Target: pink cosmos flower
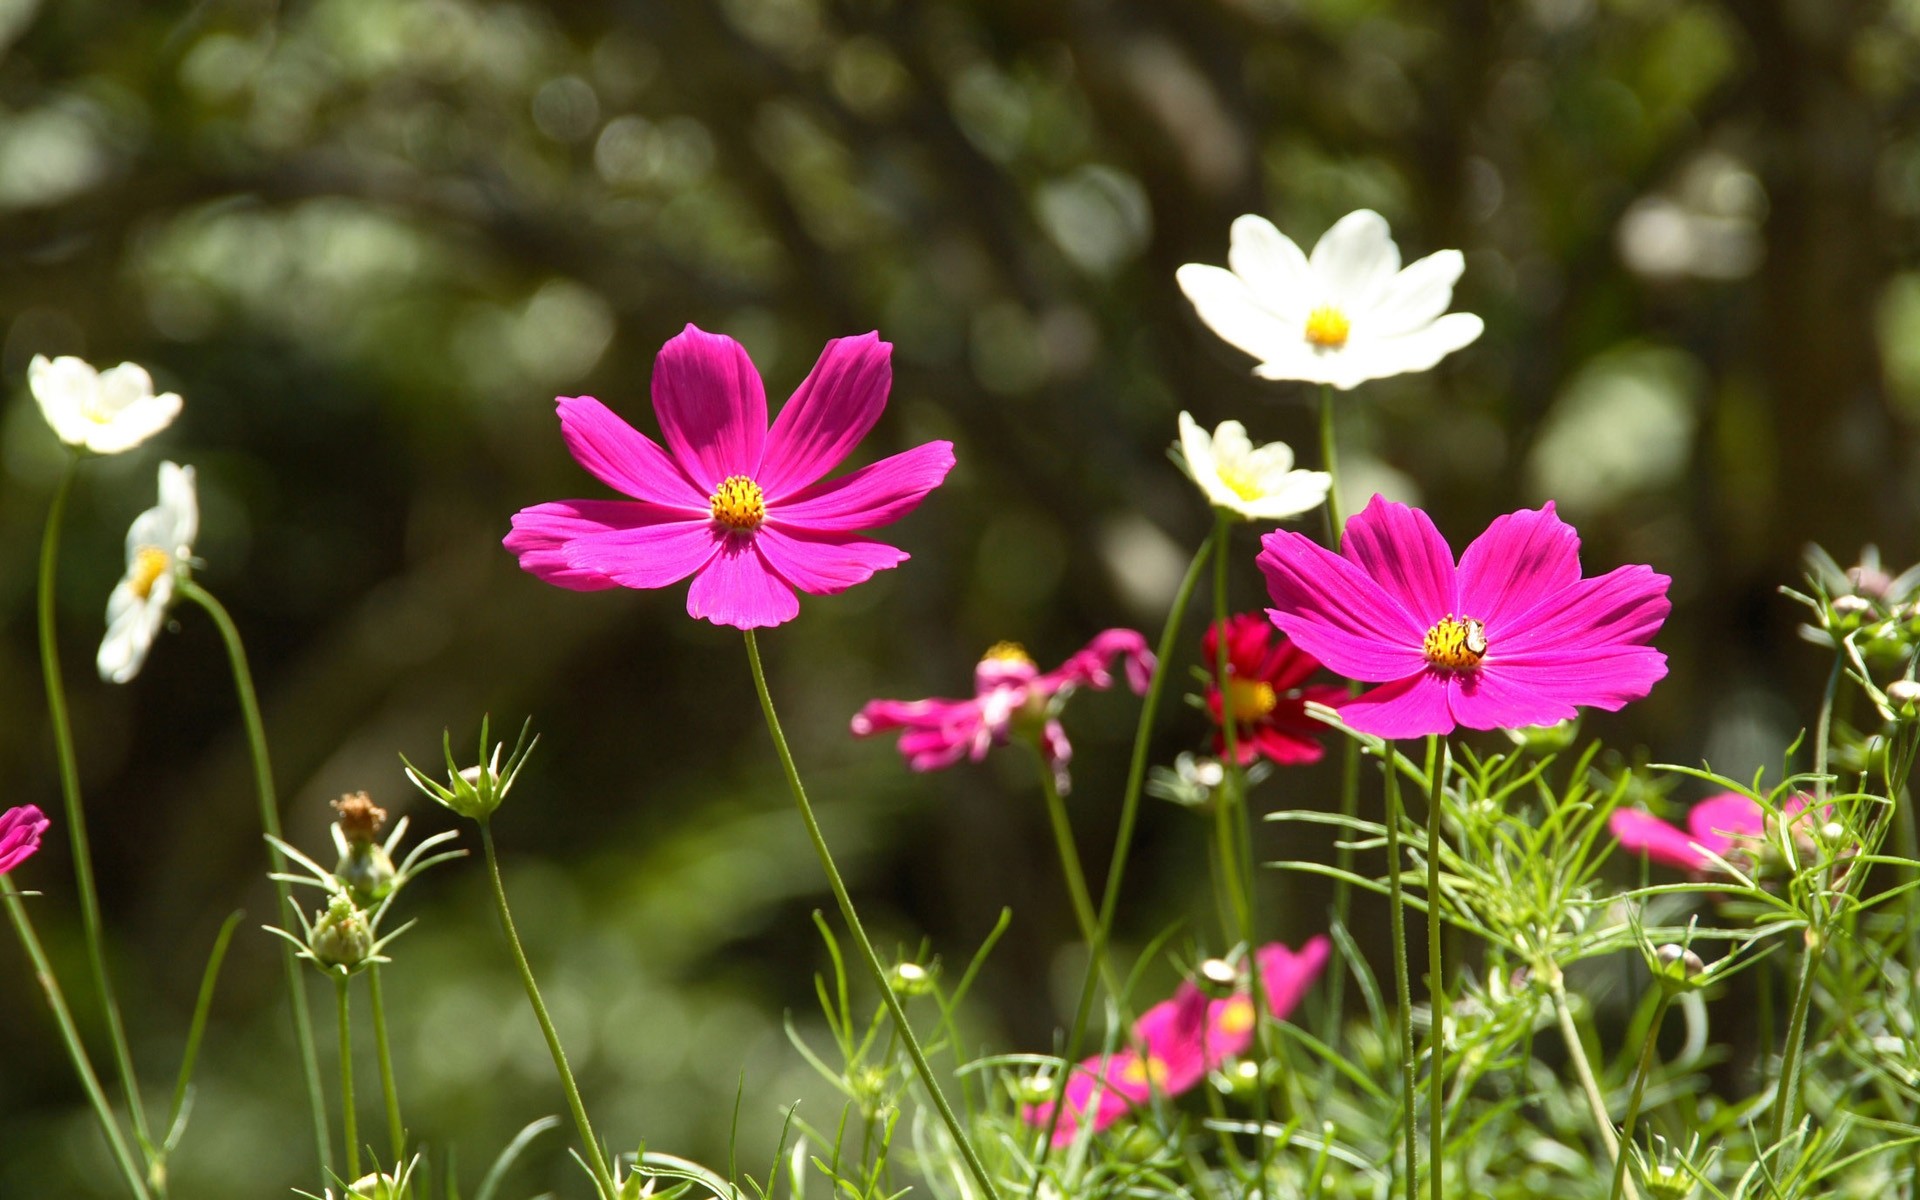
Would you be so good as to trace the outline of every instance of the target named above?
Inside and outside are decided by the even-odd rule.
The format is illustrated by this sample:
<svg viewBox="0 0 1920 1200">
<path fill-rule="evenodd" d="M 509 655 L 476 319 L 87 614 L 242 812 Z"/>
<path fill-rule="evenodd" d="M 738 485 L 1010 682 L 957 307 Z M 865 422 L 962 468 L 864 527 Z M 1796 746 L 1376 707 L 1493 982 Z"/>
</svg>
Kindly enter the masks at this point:
<svg viewBox="0 0 1920 1200">
<path fill-rule="evenodd" d="M 1226 621 L 1228 678 L 1224 698 L 1216 680 L 1221 624 L 1215 622 L 1204 635 L 1201 650 L 1202 669 L 1210 676 L 1205 693 L 1206 708 L 1217 725 L 1223 724 L 1223 709 L 1235 723 L 1235 752 L 1242 766 L 1261 756 L 1281 766 L 1316 763 L 1324 753 L 1318 737 L 1326 728 L 1306 714 L 1308 701 L 1339 707 L 1347 698 L 1347 689 L 1331 685 L 1303 686 L 1321 665 L 1274 629 L 1273 625 L 1257 612 L 1232 615 Z M 1228 752 L 1223 728 L 1215 733 L 1214 752 L 1223 757 Z"/>
<path fill-rule="evenodd" d="M 50 822 L 37 806 L 26 805 L 11 808 L 0 814 L 0 876 L 8 873 L 32 856 L 39 848 L 42 835 L 49 828 Z"/>
<path fill-rule="evenodd" d="M 1730 792 L 1715 795 L 1696 804 L 1688 813 L 1686 831 L 1638 809 L 1617 809 L 1609 815 L 1609 828 L 1621 846 L 1659 863 L 1696 873 L 1707 873 L 1720 869 L 1716 859 L 1733 859 L 1737 866 L 1741 848 L 1756 849 L 1768 839 L 1767 810 L 1749 796 Z M 1782 809 L 1789 816 L 1800 813 L 1809 805 L 1805 796 L 1794 796 Z M 1796 836 L 1804 836 L 1805 817 L 1794 821 Z"/>
<path fill-rule="evenodd" d="M 874 334 L 832 340 L 769 429 L 763 383 L 743 348 L 733 339 L 688 326 L 661 349 L 652 378 L 652 397 L 666 449 L 636 430 L 592 397 L 561 397 L 557 403 L 564 440 L 582 467 L 632 500 L 582 500 L 545 503 L 517 512 L 505 543 L 527 571 L 555 585 L 575 590 L 666 587 L 690 576 L 688 615 L 743 629 L 778 625 L 798 615 L 797 589 L 814 595 L 840 592 L 908 559 L 905 551 L 855 535 L 904 516 L 944 479 L 954 461 L 951 442 L 932 441 L 837 478 L 823 479 L 872 428 L 884 408 L 891 381 L 890 345 Z"/>
<path fill-rule="evenodd" d="M 1080 686 L 1104 691 L 1112 686 L 1111 662 L 1120 658 L 1130 687 L 1137 695 L 1146 692 L 1156 662 L 1142 634 L 1126 629 L 1106 629 L 1054 671 L 1042 673 L 1023 647 L 1008 641 L 992 646 L 976 667 L 976 694 L 972 699 L 873 700 L 851 719 L 851 733 L 863 737 L 900 729 L 899 749 L 914 771 L 929 771 L 952 765 L 965 756 L 979 762 L 991 747 L 1005 744 L 1022 721 L 1037 722 L 1036 738 L 1063 795 L 1071 785 L 1066 770 L 1072 750 L 1057 716 L 1067 697 Z"/>
<path fill-rule="evenodd" d="M 1131 1045 L 1110 1055 L 1090 1057 L 1077 1065 L 1066 1086 L 1066 1108 L 1054 1133 L 1054 1146 L 1072 1142 L 1084 1118 L 1099 1133 L 1129 1112 L 1148 1104 L 1155 1093 L 1171 1098 L 1187 1092 L 1230 1057 L 1243 1053 L 1252 1043 L 1254 1024 L 1251 991 L 1245 988 L 1226 1000 L 1211 1001 L 1191 982 L 1181 984 L 1172 998 L 1149 1008 L 1133 1026 Z M 1330 953 L 1330 941 L 1323 935 L 1312 938 L 1297 952 L 1277 942 L 1260 948 L 1255 954 L 1270 1011 L 1275 1019 L 1286 1019 L 1324 968 Z M 1054 1108 L 1050 1102 L 1025 1108 L 1022 1115 L 1030 1125 L 1047 1126 Z"/>
<path fill-rule="evenodd" d="M 1457 726 L 1486 730 L 1552 724 L 1574 716 L 1579 705 L 1614 710 L 1644 696 L 1666 672 L 1666 657 L 1648 644 L 1669 612 L 1668 579 L 1645 566 L 1625 566 L 1597 578 L 1581 578 L 1577 532 L 1555 514 L 1553 504 L 1500 517 L 1456 561 L 1426 513 L 1376 497 L 1347 524 L 1341 555 L 1327 551 L 1303 535 L 1284 531 L 1266 534 L 1259 560 L 1275 606 L 1267 611 L 1276 626 L 1331 670 L 1357 680 L 1383 684 L 1342 705 L 1341 716 L 1354 729 L 1387 739 L 1451 733 Z"/>
</svg>

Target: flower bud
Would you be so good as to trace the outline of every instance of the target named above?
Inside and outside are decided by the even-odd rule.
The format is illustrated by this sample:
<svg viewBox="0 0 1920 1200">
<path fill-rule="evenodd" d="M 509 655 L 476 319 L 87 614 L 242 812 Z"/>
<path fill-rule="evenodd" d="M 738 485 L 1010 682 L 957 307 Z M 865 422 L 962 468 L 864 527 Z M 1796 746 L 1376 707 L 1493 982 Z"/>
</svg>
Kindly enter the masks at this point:
<svg viewBox="0 0 1920 1200">
<path fill-rule="evenodd" d="M 317 918 L 312 928 L 311 951 L 316 960 L 328 967 L 343 967 L 350 971 L 358 967 L 373 953 L 374 935 L 366 915 L 358 909 L 347 895 L 335 894 L 329 903 L 328 909 Z"/>
<path fill-rule="evenodd" d="M 1661 946 L 1654 952 L 1658 966 L 1657 976 L 1662 986 L 1672 991 L 1687 990 L 1696 986 L 1707 969 L 1705 963 L 1696 953 L 1681 945 L 1669 943 Z"/>
<path fill-rule="evenodd" d="M 1021 1077 L 1015 1084 L 1016 1097 L 1021 1106 L 1034 1107 L 1051 1103 L 1054 1097 L 1055 1084 L 1050 1074 L 1043 1072 L 1036 1072 Z"/>
<path fill-rule="evenodd" d="M 888 985 L 896 995 L 905 998 L 912 998 L 926 995 L 933 990 L 936 974 L 918 963 L 907 961 L 896 964 L 888 973 Z"/>
<path fill-rule="evenodd" d="M 1573 744 L 1579 733 L 1579 721 L 1577 717 L 1567 719 L 1551 725 L 1539 726 L 1529 726 L 1506 730 L 1507 735 L 1513 743 L 1530 753 L 1543 755 L 1563 751 Z"/>
<path fill-rule="evenodd" d="M 1212 1000 L 1223 1000 L 1231 998 L 1238 989 L 1240 982 L 1240 972 L 1234 964 L 1224 959 L 1211 958 L 1200 963 L 1196 971 L 1196 984 Z"/>
<path fill-rule="evenodd" d="M 1249 1057 L 1232 1061 L 1216 1075 L 1216 1084 L 1222 1091 L 1239 1099 L 1249 1100 L 1257 1095 L 1261 1085 L 1262 1071 L 1259 1063 Z"/>
<path fill-rule="evenodd" d="M 1920 705 L 1920 681 L 1901 679 L 1888 683 L 1885 693 L 1890 703 L 1899 708 L 1907 715 L 1915 715 L 1916 705 Z"/>
<path fill-rule="evenodd" d="M 464 769 L 458 765 L 451 751 L 450 734 L 443 736 L 443 750 L 447 769 L 446 784 L 428 777 L 402 756 L 409 780 L 431 799 L 458 814 L 482 822 L 487 821 L 507 795 L 537 738 L 529 742 L 530 720 L 524 725 L 513 749 L 501 763 L 504 743 L 493 743 L 490 755 L 489 720 L 483 719 L 480 737 L 479 762 Z"/>
<path fill-rule="evenodd" d="M 1656 1164 L 1645 1173 L 1643 1181 L 1650 1200 L 1687 1200 L 1695 1191 L 1695 1182 L 1686 1172 L 1675 1166 L 1667 1164 Z"/>
<path fill-rule="evenodd" d="M 399 1200 L 402 1194 L 394 1178 L 386 1174 L 374 1173 L 362 1177 L 349 1185 L 347 1194 L 350 1200 Z"/>
</svg>

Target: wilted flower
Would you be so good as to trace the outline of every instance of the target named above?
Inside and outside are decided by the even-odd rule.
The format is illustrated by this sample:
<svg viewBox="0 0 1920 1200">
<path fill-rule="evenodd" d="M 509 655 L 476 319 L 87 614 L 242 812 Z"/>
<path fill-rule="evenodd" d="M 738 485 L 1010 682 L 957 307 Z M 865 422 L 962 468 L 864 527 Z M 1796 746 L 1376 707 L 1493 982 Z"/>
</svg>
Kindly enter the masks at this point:
<svg viewBox="0 0 1920 1200">
<path fill-rule="evenodd" d="M 1446 355 L 1475 341 L 1484 329 L 1479 316 L 1446 312 L 1465 261 L 1458 250 L 1442 250 L 1404 268 L 1384 217 L 1364 209 L 1346 215 L 1322 236 L 1309 257 L 1264 218 L 1249 213 L 1233 222 L 1227 269 L 1190 263 L 1178 270 L 1176 279 L 1202 319 L 1222 339 L 1261 360 L 1254 373 L 1266 379 L 1298 379 L 1348 390 L 1367 380 L 1429 369 Z"/>
<path fill-rule="evenodd" d="M 37 806 L 29 804 L 10 808 L 0 814 L 0 876 L 9 873 L 38 851 L 43 834 L 51 824 Z"/>
<path fill-rule="evenodd" d="M 331 802 L 338 816 L 331 829 L 340 856 L 333 873 L 361 906 L 371 905 L 386 897 L 394 888 L 397 876 L 390 847 L 374 840 L 388 817 L 385 810 L 373 804 L 367 793 L 363 791 L 345 795 Z M 395 831 L 394 844 L 404 832 L 404 822 Z"/>
<path fill-rule="evenodd" d="M 1182 983 L 1172 998 L 1151 1007 L 1134 1023 L 1130 1045 L 1111 1054 L 1092 1057 L 1076 1065 L 1066 1087 L 1066 1108 L 1054 1132 L 1056 1146 L 1072 1141 L 1084 1120 L 1097 1132 L 1158 1095 L 1171 1098 L 1189 1090 L 1226 1059 L 1243 1052 L 1252 1042 L 1254 1024 L 1251 991 L 1243 987 L 1227 999 L 1213 1000 L 1195 983 Z M 1330 951 L 1329 939 L 1319 935 L 1296 952 L 1278 943 L 1259 948 L 1255 955 L 1270 1012 L 1276 1020 L 1287 1017 L 1322 970 Z M 1022 1116 L 1031 1124 L 1044 1127 L 1052 1120 L 1053 1104 L 1046 1102 L 1026 1106 Z"/>
<path fill-rule="evenodd" d="M 1377 497 L 1346 525 L 1341 554 L 1334 554 L 1302 535 L 1285 531 L 1266 534 L 1258 561 L 1275 604 L 1268 616 L 1302 648 L 1337 674 L 1383 685 L 1343 703 L 1340 717 L 1354 729 L 1387 739 L 1451 733 L 1457 726 L 1490 729 L 1552 724 L 1576 715 L 1578 705 L 1614 710 L 1644 696 L 1666 672 L 1666 656 L 1648 644 L 1668 614 L 1667 578 L 1644 566 L 1625 566 L 1597 578 L 1581 578 L 1577 532 L 1555 514 L 1552 504 L 1499 517 L 1456 561 L 1426 513 Z"/>
<path fill-rule="evenodd" d="M 822 480 L 874 426 L 885 405 L 891 381 L 890 345 L 873 334 L 832 340 L 770 428 L 760 374 L 737 341 L 689 326 L 664 346 L 655 363 L 651 392 L 666 450 L 589 396 L 558 400 L 563 437 L 580 465 L 633 501 L 582 500 L 546 503 L 520 511 L 505 542 L 526 570 L 555 585 L 577 590 L 665 587 L 693 575 L 687 605 L 688 615 L 744 629 L 778 625 L 798 615 L 796 592 L 835 594 L 907 559 L 906 552 L 856 535 L 904 516 L 942 481 L 954 463 L 951 442 L 933 441 L 832 480 Z"/>
<path fill-rule="evenodd" d="M 1054 671 L 1042 673 L 1023 647 L 1003 642 L 989 649 L 976 668 L 976 694 L 972 699 L 873 700 L 851 719 L 852 734 L 864 737 L 900 729 L 899 748 L 913 770 L 924 771 L 946 767 L 966 757 L 979 762 L 992 746 L 1006 744 L 1014 732 L 1027 731 L 1052 769 L 1061 792 L 1069 790 L 1067 766 L 1072 750 L 1057 717 L 1067 698 L 1081 686 L 1103 691 L 1112 686 L 1111 660 L 1121 658 L 1129 685 L 1137 694 L 1146 691 L 1155 662 L 1143 636 L 1132 630 L 1110 629 L 1101 633 Z"/>
<path fill-rule="evenodd" d="M 1211 625 L 1203 638 L 1201 653 L 1202 669 L 1210 676 L 1204 701 L 1217 726 L 1230 719 L 1234 722 L 1236 758 L 1244 765 L 1261 756 L 1281 766 L 1317 762 L 1324 752 L 1317 735 L 1325 728 L 1306 714 L 1308 702 L 1337 707 L 1348 699 L 1346 689 L 1331 685 L 1304 686 L 1321 665 L 1280 633 L 1259 613 L 1230 616 L 1226 623 L 1228 675 L 1224 695 L 1214 675 L 1218 664 L 1220 624 Z M 1214 752 L 1223 756 L 1228 752 L 1224 726 L 1215 733 Z"/>
<path fill-rule="evenodd" d="M 1294 451 L 1281 441 L 1255 447 L 1240 422 L 1230 420 L 1219 425 L 1211 436 L 1184 411 L 1179 416 L 1180 437 L 1175 458 L 1215 507 L 1231 511 L 1248 520 L 1279 520 L 1310 511 L 1324 503 L 1332 478 L 1328 472 L 1294 469 Z"/>
<path fill-rule="evenodd" d="M 138 675 L 154 640 L 164 624 L 179 581 L 189 578 L 193 564 L 192 544 L 197 534 L 199 515 L 193 468 L 163 461 L 158 472 L 159 503 L 134 519 L 126 539 L 126 574 L 109 596 L 106 613 L 107 631 L 98 650 L 96 666 L 103 680 L 126 684 Z"/>
<path fill-rule="evenodd" d="M 62 356 L 51 360 L 36 354 L 29 366 L 29 384 L 45 419 L 62 442 L 103 455 L 117 454 L 135 447 L 170 425 L 183 407 L 180 395 L 173 393 L 155 394 L 150 374 L 137 364 L 125 363 L 101 373 L 78 357 Z"/>
<path fill-rule="evenodd" d="M 447 774 L 445 784 L 429 778 L 402 755 L 408 779 L 430 798 L 460 815 L 483 822 L 488 819 L 507 795 L 527 757 L 538 741 L 537 735 L 529 741 L 530 719 L 525 722 L 513 749 L 502 765 L 503 743 L 493 743 L 489 752 L 490 721 L 484 717 L 479 740 L 478 762 L 473 766 L 461 768 L 451 752 L 450 732 L 443 732 L 443 749 Z"/>
</svg>

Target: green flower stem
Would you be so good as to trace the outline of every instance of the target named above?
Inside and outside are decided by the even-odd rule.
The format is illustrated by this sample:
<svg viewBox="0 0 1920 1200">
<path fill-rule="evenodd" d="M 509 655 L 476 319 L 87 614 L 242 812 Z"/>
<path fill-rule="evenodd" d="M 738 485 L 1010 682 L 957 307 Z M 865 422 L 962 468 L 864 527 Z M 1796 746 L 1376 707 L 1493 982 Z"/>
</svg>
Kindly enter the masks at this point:
<svg viewBox="0 0 1920 1200">
<path fill-rule="evenodd" d="M 766 679 L 753 630 L 744 630 L 748 659 L 766 722 L 795 802 L 843 916 L 923 1084 L 987 1200 L 999 1200 L 998 1190 L 960 1121 L 942 1091 L 881 962 L 866 933 L 820 829 L 778 719 Z"/>
<path fill-rule="evenodd" d="M 1155 722 L 1171 656 L 1193 594 L 1214 546 L 1211 538 L 1200 544 L 1177 590 L 1157 646 L 1155 663 L 1143 701 L 1132 749 L 1128 777 L 1096 927 L 1097 944 L 1090 958 L 1064 1051 L 1064 1062 L 1070 1065 L 1059 1073 L 1051 1116 L 1040 1149 L 1040 1162 L 1044 1163 L 1065 1107 L 1065 1090 L 1087 1026 L 1091 1018 L 1096 989 L 1097 963 L 1103 960 L 1117 908 L 1146 776 L 1150 735 Z M 1036 1195 L 1046 1173 L 1035 1170 L 1032 1196 Z M 1116 1000 L 1125 1011 L 1124 996 Z"/>
<path fill-rule="evenodd" d="M 1562 974 L 1556 965 L 1547 962 L 1544 967 L 1555 1009 L 1557 1021 L 1578 1081 L 1586 1098 L 1598 1132 L 1612 1163 L 1617 1167 L 1623 1153 L 1614 1129 L 1604 1094 L 1595 1076 L 1573 1017 Z M 1637 1200 L 1637 1190 L 1628 1182 L 1623 1185 L 1625 1195 L 1631 1200 Z"/>
<path fill-rule="evenodd" d="M 587 1165 L 596 1182 L 596 1188 L 606 1200 L 613 1200 L 617 1192 L 600 1144 L 593 1131 L 577 1085 L 555 1027 L 544 1004 L 510 912 L 500 872 L 489 819 L 480 819 L 479 824 L 497 916 L 507 937 L 515 965 L 546 1041 L 587 1156 Z"/>
<path fill-rule="evenodd" d="M 0 872 L 0 899 L 4 899 L 12 922 L 28 955 L 53 1014 L 73 1067 L 83 1086 L 101 1129 L 133 1195 L 140 1200 L 148 1200 L 150 1195 L 89 1059 L 48 958 L 30 922 L 22 896 L 8 875 Z"/>
<path fill-rule="evenodd" d="M 1338 491 L 1338 477 L 1334 413 L 1335 409 L 1334 391 L 1331 385 L 1322 384 L 1319 411 L 1319 430 L 1322 467 L 1333 479 L 1327 494 L 1326 507 L 1330 548 L 1338 552 L 1344 521 Z"/>
<path fill-rule="evenodd" d="M 1412 1000 L 1402 879 L 1401 823 L 1403 818 L 1398 767 L 1392 760 L 1394 752 L 1391 742 L 1383 746 L 1385 760 L 1386 826 L 1391 929 L 1394 959 L 1401 1066 L 1402 1119 L 1404 1139 L 1406 1200 L 1417 1200 L 1417 1132 L 1415 1109 L 1417 1074 L 1412 1023 Z"/>
<path fill-rule="evenodd" d="M 200 606 L 214 623 L 227 650 L 255 774 L 257 801 L 262 830 L 276 839 L 282 837 L 277 798 L 268 746 L 251 672 L 240 633 L 223 605 L 190 579 L 182 579 L 175 585 L 180 596 Z M 333 1160 L 323 1084 L 304 977 L 291 945 L 282 943 L 281 954 L 296 1042 L 299 1050 L 317 1156 L 323 1177 L 331 1173 Z M 294 906 L 289 883 L 274 880 L 278 910 L 283 915 Z M 287 873 L 287 859 L 269 842 L 270 861 L 275 875 Z"/>
<path fill-rule="evenodd" d="M 1322 467 L 1331 477 L 1326 502 L 1328 548 L 1339 553 L 1344 521 L 1340 503 L 1335 426 L 1335 399 L 1333 386 L 1322 384 L 1319 411 L 1319 429 Z M 1357 818 L 1359 808 L 1360 744 L 1348 738 L 1343 741 L 1340 812 L 1350 825 Z M 1352 873 L 1354 850 L 1343 841 L 1336 851 L 1337 872 L 1334 887 L 1332 924 L 1344 928 L 1348 923 L 1351 906 L 1351 887 L 1347 878 Z M 1344 1006 L 1345 970 L 1334 970 L 1329 981 L 1326 1024 L 1321 1039 L 1330 1045 L 1336 1045 Z M 1348 683 L 1349 695 L 1359 694 L 1358 683 Z"/>
<path fill-rule="evenodd" d="M 370 964 L 367 970 L 373 1029 L 379 1070 L 387 1118 L 392 1160 L 396 1168 L 405 1158 L 405 1131 L 396 1086 L 386 1022 L 379 964 Z"/>
<path fill-rule="evenodd" d="M 1443 1130 L 1447 1003 L 1443 956 L 1443 926 L 1439 876 L 1442 817 L 1447 756 L 1438 736 L 1428 737 L 1429 777 L 1427 848 L 1428 955 L 1432 1040 L 1432 1051 L 1429 1069 L 1429 1170 L 1431 1200 L 1443 1200 Z"/>
<path fill-rule="evenodd" d="M 1621 1139 L 1624 1147 L 1631 1147 L 1662 1024 L 1673 997 L 1673 991 L 1662 983 L 1661 994 L 1648 1029 L 1622 1130 Z M 1616 1154 L 1610 1200 L 1622 1200 L 1626 1180 L 1628 1155 L 1623 1152 Z"/>
<path fill-rule="evenodd" d="M 77 760 L 57 646 L 55 607 L 58 556 L 64 513 L 82 458 L 74 451 L 57 486 L 46 520 L 40 556 L 37 598 L 39 650 L 50 718 L 54 735 L 67 829 L 72 849 L 76 887 L 93 984 L 100 1000 L 115 1064 L 139 1145 L 152 1146 L 131 1053 L 107 966 L 103 931 L 80 787 Z"/>
<path fill-rule="evenodd" d="M 1054 777 L 1052 768 L 1036 743 L 1034 747 L 1039 776 L 1052 832 L 1080 932 L 1095 960 L 1091 966 L 1101 972 L 1109 991 L 1117 1001 L 1124 994 L 1124 988 L 1114 974 L 1104 952 L 1104 939 L 1099 936 L 1100 926 L 1080 861 L 1080 856 L 1064 801 Z"/>
<path fill-rule="evenodd" d="M 347 1179 L 350 1183 L 360 1178 L 360 1163 L 353 1075 L 349 985 L 350 977 L 344 972 L 335 974 L 335 986 L 338 1028 L 342 1121 Z"/>
</svg>

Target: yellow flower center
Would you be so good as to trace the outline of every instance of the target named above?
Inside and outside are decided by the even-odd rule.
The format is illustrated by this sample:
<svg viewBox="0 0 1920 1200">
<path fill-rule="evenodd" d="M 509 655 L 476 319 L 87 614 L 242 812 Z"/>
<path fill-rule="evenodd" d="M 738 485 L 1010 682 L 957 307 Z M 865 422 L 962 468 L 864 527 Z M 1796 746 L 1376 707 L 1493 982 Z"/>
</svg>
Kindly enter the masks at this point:
<svg viewBox="0 0 1920 1200">
<path fill-rule="evenodd" d="M 723 480 L 711 498 L 710 505 L 712 519 L 734 530 L 751 531 L 756 529 L 765 521 L 766 509 L 764 493 L 758 484 L 744 475 L 732 475 Z"/>
<path fill-rule="evenodd" d="M 1327 305 L 1312 309 L 1307 321 L 1305 332 L 1306 339 L 1315 346 L 1322 349 L 1338 349 L 1346 345 L 1350 332 L 1350 321 L 1343 311 L 1334 306 Z"/>
<path fill-rule="evenodd" d="M 1227 708 L 1234 719 L 1243 722 L 1255 721 L 1270 714 L 1277 705 L 1278 698 L 1272 686 L 1263 681 L 1232 678 L 1227 681 L 1226 690 Z"/>
<path fill-rule="evenodd" d="M 157 547 L 143 546 L 136 553 L 129 577 L 130 586 L 137 597 L 143 601 L 148 599 L 155 584 L 168 570 L 171 564 L 171 556 Z"/>
<path fill-rule="evenodd" d="M 1122 1070 L 1120 1077 L 1122 1082 L 1131 1086 L 1139 1086 L 1151 1082 L 1153 1086 L 1164 1087 L 1169 1076 L 1169 1068 L 1165 1061 L 1155 1056 L 1131 1058 Z"/>
<path fill-rule="evenodd" d="M 1467 618 L 1456 619 L 1451 613 L 1437 621 L 1425 635 L 1423 649 L 1427 661 L 1436 666 L 1454 670 L 1476 669 L 1489 649 L 1483 623 L 1477 619 Z"/>
<path fill-rule="evenodd" d="M 1219 1029 L 1224 1032 L 1235 1035 L 1247 1032 L 1254 1025 L 1254 1012 L 1251 1000 L 1245 996 L 1238 996 L 1226 1002 L 1219 1015 Z"/>
<path fill-rule="evenodd" d="M 988 661 L 1030 666 L 1035 665 L 1034 661 L 1020 643 L 1009 641 L 999 641 L 989 648 L 983 656 L 983 661 Z"/>
<path fill-rule="evenodd" d="M 1218 475 L 1222 483 L 1242 499 L 1250 501 L 1259 499 L 1263 493 L 1259 480 L 1249 471 L 1242 467 L 1223 465 L 1219 466 Z"/>
</svg>

